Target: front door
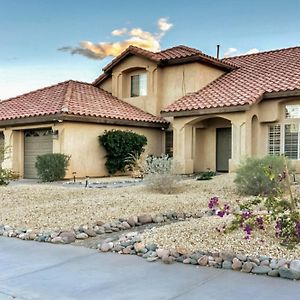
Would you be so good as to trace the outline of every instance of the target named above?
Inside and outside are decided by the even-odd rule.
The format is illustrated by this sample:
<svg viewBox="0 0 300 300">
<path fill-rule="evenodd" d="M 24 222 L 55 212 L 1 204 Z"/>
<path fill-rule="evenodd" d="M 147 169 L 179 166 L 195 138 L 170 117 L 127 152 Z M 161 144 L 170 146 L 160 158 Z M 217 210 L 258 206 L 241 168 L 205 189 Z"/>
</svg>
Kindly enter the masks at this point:
<svg viewBox="0 0 300 300">
<path fill-rule="evenodd" d="M 231 128 L 217 128 L 216 131 L 216 170 L 220 172 L 228 172 L 229 168 L 229 160 L 231 157 Z"/>
</svg>

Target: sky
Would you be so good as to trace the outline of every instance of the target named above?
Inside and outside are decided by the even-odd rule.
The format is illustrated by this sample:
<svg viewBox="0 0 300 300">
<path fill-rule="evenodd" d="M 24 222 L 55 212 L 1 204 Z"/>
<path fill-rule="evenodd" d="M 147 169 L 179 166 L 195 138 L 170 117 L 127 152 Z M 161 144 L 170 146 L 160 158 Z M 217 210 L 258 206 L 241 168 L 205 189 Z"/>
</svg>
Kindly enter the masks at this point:
<svg viewBox="0 0 300 300">
<path fill-rule="evenodd" d="M 300 0 L 248 0 L 212 0 L 167 1 L 159 0 L 143 1 L 129 0 L 125 1 L 114 0 L 108 1 L 92 0 L 0 0 L 0 96 L 1 100 L 53 84 L 70 79 L 91 82 L 100 75 L 104 66 L 131 43 L 153 51 L 157 51 L 182 44 L 199 49 L 207 54 L 215 56 L 217 43 L 221 45 L 221 57 L 295 46 L 300 46 Z"/>
</svg>

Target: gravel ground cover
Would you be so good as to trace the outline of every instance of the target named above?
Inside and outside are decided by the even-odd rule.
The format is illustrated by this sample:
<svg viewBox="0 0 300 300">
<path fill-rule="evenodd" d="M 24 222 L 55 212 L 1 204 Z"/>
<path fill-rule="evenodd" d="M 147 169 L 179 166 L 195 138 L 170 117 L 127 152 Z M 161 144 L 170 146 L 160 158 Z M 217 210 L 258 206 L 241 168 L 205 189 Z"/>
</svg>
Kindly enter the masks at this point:
<svg viewBox="0 0 300 300">
<path fill-rule="evenodd" d="M 55 185 L 14 185 L 0 188 L 1 201 L 0 218 L 0 223 L 9 225 L 15 228 L 29 228 L 36 231 L 69 230 L 81 224 L 91 226 L 99 221 L 109 222 L 115 219 L 136 216 L 144 214 L 155 215 L 170 212 L 195 214 L 206 211 L 208 200 L 213 196 L 219 196 L 222 202 L 230 203 L 231 208 L 235 206 L 237 201 L 243 201 L 250 197 L 238 196 L 233 182 L 234 174 L 217 175 L 212 181 L 197 181 L 193 178 L 182 181 L 182 193 L 175 195 L 164 195 L 148 191 L 145 186 L 133 186 L 115 189 L 94 189 L 74 188 Z M 300 257 L 300 248 L 288 249 L 280 245 L 274 237 L 274 232 L 272 228 L 267 228 L 267 230 L 254 232 L 250 240 L 245 240 L 243 230 L 238 230 L 226 235 L 217 232 L 216 227 L 230 221 L 230 217 L 221 218 L 214 216 L 204 216 L 202 218 L 190 219 L 162 226 L 155 226 L 142 234 L 142 241 L 146 244 L 153 243 L 164 249 L 185 249 L 190 252 L 199 250 L 212 252 L 227 251 L 253 256 L 266 255 L 275 258 L 282 258 L 291 259 Z"/>
<path fill-rule="evenodd" d="M 218 195 L 227 202 L 234 203 L 236 199 L 243 198 L 236 195 L 233 183 L 233 175 L 220 175 L 209 181 L 197 181 L 194 179 L 190 179 L 182 181 L 183 189 L 182 193 L 175 195 L 164 195 L 152 192 L 146 189 L 145 186 L 137 186 L 113 189 L 104 189 L 66 188 L 62 186 L 41 184 L 39 185 L 14 185 L 0 188 L 0 193 L 1 197 L 0 222 L 15 227 L 26 227 L 35 230 L 52 230 L 58 227 L 67 230 L 76 225 L 86 224 L 91 225 L 100 220 L 104 222 L 110 221 L 116 218 L 124 218 L 144 214 L 156 214 L 171 211 L 192 213 L 196 213 L 207 207 L 207 203 L 210 197 L 214 195 Z M 118 176 L 117 181 L 121 180 Z"/>
</svg>

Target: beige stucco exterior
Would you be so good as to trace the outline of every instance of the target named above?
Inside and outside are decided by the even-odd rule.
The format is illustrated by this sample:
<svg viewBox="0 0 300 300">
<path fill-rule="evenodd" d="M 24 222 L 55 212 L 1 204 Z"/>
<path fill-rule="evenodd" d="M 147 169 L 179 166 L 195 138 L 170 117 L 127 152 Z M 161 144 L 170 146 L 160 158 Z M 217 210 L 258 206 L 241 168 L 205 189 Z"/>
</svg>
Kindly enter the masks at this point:
<svg viewBox="0 0 300 300">
<path fill-rule="evenodd" d="M 140 108 L 145 111 L 158 116 L 161 110 L 188 93 L 197 91 L 224 74 L 223 70 L 198 62 L 194 62 L 164 67 L 160 67 L 155 63 L 145 58 L 137 56 L 130 56 L 113 68 L 112 77 L 108 78 L 100 83 L 99 87 L 110 92 L 115 96 L 131 104 Z M 130 77 L 140 73 L 147 73 L 147 96 L 135 97 L 130 97 Z"/>
<path fill-rule="evenodd" d="M 0 129 L 4 133 L 5 139 L 5 145 L 9 150 L 6 160 L 2 164 L 3 167 L 11 169 L 22 178 L 24 174 L 24 130 L 28 129 L 47 128 L 54 130 L 58 130 L 58 137 L 53 139 L 53 153 L 63 153 L 71 156 L 70 163 L 66 174 L 66 178 L 72 178 L 75 171 L 77 177 L 82 178 L 86 176 L 95 177 L 108 175 L 105 165 L 105 150 L 99 143 L 98 136 L 104 133 L 104 131 L 113 129 L 128 130 L 145 135 L 147 139 L 147 145 L 145 149 L 145 154 L 161 155 L 164 150 L 164 132 L 159 128 L 155 129 L 151 128 L 135 127 L 85 123 L 71 122 L 61 122 L 63 123 L 46 124 L 35 126 L 21 126 L 17 127 Z"/>
<path fill-rule="evenodd" d="M 270 125 L 279 124 L 300 124 L 300 119 L 289 119 L 285 118 L 285 105 L 290 104 L 300 104 L 300 98 L 292 99 L 286 97 L 281 99 L 269 99 L 263 100 L 259 103 L 254 105 L 248 110 L 244 112 L 222 113 L 201 116 L 183 117 L 175 117 L 173 122 L 174 136 L 174 156 L 181 166 L 181 173 L 191 173 L 200 171 L 204 171 L 207 169 L 216 170 L 216 128 L 222 128 L 231 127 L 232 138 L 231 139 L 231 158 L 229 161 L 229 171 L 235 171 L 241 162 L 247 157 L 261 157 L 269 154 L 268 135 Z M 296 172 L 300 172 L 300 160 L 291 160 Z"/>
<path fill-rule="evenodd" d="M 263 97 L 258 103 L 236 111 L 221 108 L 212 110 L 193 112 L 189 115 L 176 115 L 172 117 L 165 117 L 170 123 L 168 131 L 173 130 L 173 145 L 174 157 L 180 167 L 177 172 L 187 174 L 208 169 L 215 170 L 219 169 L 216 162 L 217 148 L 217 131 L 221 128 L 231 128 L 231 152 L 228 161 L 228 171 L 234 171 L 245 158 L 251 156 L 263 156 L 268 154 L 268 133 L 270 124 L 279 124 L 300 123 L 300 119 L 285 119 L 285 104 L 300 104 L 300 98 L 295 97 L 277 98 Z M 188 93 L 197 91 L 221 76 L 226 72 L 218 66 L 206 64 L 202 62 L 193 62 L 179 63 L 175 65 L 162 66 L 142 56 L 131 55 L 125 58 L 113 67 L 110 75 L 97 85 L 120 99 L 156 116 L 160 116 L 161 110 Z M 105 166 L 105 150 L 99 145 L 98 138 L 105 130 L 115 129 L 130 130 L 145 135 L 148 141 L 146 150 L 148 154 L 159 155 L 165 152 L 165 134 L 161 128 L 149 128 L 135 124 L 127 126 L 78 122 L 65 122 L 25 126 L 13 126 L 0 129 L 5 135 L 5 146 L 9 148 L 11 152 L 8 158 L 3 162 L 3 166 L 12 169 L 23 177 L 24 171 L 24 130 L 30 128 L 50 128 L 59 132 L 58 138 L 53 139 L 53 152 L 71 155 L 70 165 L 67 174 L 69 179 L 75 171 L 77 177 L 108 175 Z M 142 73 L 147 73 L 147 96 L 130 97 L 130 77 Z M 300 173 L 300 160 L 293 160 L 296 171 Z"/>
</svg>

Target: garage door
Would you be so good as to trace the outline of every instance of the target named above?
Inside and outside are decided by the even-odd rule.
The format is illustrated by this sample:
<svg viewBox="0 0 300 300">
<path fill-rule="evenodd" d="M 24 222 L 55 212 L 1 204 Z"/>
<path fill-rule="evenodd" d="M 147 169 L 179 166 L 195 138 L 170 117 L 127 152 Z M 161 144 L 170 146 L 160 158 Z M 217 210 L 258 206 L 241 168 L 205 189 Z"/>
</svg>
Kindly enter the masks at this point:
<svg viewBox="0 0 300 300">
<path fill-rule="evenodd" d="M 44 129 L 40 130 L 28 130 L 24 132 L 24 178 L 37 178 L 37 171 L 35 167 L 35 163 L 38 155 L 48 154 L 53 152 L 52 138 L 51 129 Z"/>
<path fill-rule="evenodd" d="M 4 136 L 3 132 L 0 132 L 0 167 L 2 162 L 3 162 L 4 156 Z"/>
</svg>

